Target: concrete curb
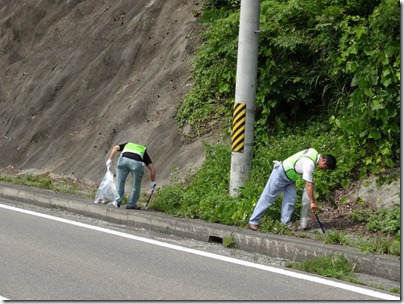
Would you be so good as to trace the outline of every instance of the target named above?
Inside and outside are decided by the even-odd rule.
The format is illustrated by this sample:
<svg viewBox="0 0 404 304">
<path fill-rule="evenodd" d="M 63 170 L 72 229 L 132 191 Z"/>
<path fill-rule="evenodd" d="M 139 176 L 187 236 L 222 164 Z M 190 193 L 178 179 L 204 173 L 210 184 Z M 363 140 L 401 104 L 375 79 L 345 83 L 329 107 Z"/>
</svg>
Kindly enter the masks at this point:
<svg viewBox="0 0 404 304">
<path fill-rule="evenodd" d="M 90 200 L 62 194 L 52 191 L 26 187 L 0 182 L 0 197 L 49 208 L 61 208 L 71 212 L 98 219 L 124 225 L 132 226 L 138 228 L 144 228 L 151 231 L 195 239 L 201 241 L 212 241 L 222 243 L 225 238 L 232 236 L 235 242 L 235 247 L 241 250 L 282 258 L 292 261 L 303 261 L 311 258 L 334 254 L 342 254 L 350 261 L 354 263 L 356 272 L 367 274 L 397 282 L 401 279 L 401 270 L 399 258 L 392 256 L 368 254 L 362 254 L 353 248 L 336 245 L 328 245 L 315 240 L 255 232 L 248 229 L 212 223 L 196 220 L 177 218 L 156 212 L 145 210 L 134 210 L 118 209 L 110 206 L 95 204 Z"/>
</svg>

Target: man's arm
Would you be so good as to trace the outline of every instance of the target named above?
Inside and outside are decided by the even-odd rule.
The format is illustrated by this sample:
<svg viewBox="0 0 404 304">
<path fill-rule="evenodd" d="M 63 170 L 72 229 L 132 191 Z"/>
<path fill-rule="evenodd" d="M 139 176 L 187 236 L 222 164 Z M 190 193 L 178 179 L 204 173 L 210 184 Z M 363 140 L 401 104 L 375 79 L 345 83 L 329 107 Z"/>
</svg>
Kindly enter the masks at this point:
<svg viewBox="0 0 404 304">
<path fill-rule="evenodd" d="M 154 165 L 155 164 L 151 163 L 148 165 L 147 166 L 150 172 L 150 179 L 153 184 L 155 181 L 155 174 L 156 176 Z"/>
<path fill-rule="evenodd" d="M 306 190 L 310 203 L 311 210 L 314 214 L 316 212 L 317 208 L 314 192 L 314 184 L 315 183 L 306 181 Z"/>
<path fill-rule="evenodd" d="M 112 160 L 113 157 L 118 150 L 119 152 L 120 147 L 119 145 L 115 145 L 112 149 L 110 155 L 109 160 Z"/>
</svg>

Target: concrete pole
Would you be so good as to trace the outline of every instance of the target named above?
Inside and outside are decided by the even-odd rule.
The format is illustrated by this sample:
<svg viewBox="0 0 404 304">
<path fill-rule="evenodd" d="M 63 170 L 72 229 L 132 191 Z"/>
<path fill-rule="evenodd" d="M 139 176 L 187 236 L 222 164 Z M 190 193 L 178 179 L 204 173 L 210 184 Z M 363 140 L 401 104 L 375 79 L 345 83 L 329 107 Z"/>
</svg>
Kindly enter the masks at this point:
<svg viewBox="0 0 404 304">
<path fill-rule="evenodd" d="M 232 139 L 232 151 L 231 164 L 230 187 L 229 192 L 232 197 L 238 195 L 238 189 L 244 185 L 251 170 L 254 139 L 255 105 L 256 99 L 256 84 L 257 72 L 258 50 L 259 17 L 260 11 L 260 0 L 241 0 L 238 51 L 235 99 L 233 118 Z"/>
</svg>

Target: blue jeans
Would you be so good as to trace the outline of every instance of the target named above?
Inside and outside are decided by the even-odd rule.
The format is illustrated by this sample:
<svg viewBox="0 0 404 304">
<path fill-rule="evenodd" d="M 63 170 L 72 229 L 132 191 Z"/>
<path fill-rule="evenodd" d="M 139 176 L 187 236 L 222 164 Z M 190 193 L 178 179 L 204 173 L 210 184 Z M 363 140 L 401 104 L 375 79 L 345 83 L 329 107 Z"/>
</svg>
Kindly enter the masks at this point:
<svg viewBox="0 0 404 304">
<path fill-rule="evenodd" d="M 119 196 L 117 202 L 119 206 L 124 199 L 125 185 L 128 174 L 131 173 L 132 179 L 132 186 L 130 196 L 128 201 L 127 206 L 132 207 L 136 207 L 140 195 L 141 183 L 144 172 L 144 162 L 138 161 L 124 157 L 119 157 L 117 162 L 116 179 L 117 189 Z"/>
<path fill-rule="evenodd" d="M 296 200 L 297 195 L 295 182 L 290 181 L 285 174 L 283 168 L 281 164 L 275 166 L 260 197 L 252 214 L 248 223 L 258 225 L 260 219 L 264 214 L 269 207 L 273 204 L 281 192 L 283 192 L 282 205 L 281 218 L 281 222 L 286 224 L 290 226 L 292 222 L 290 222 Z"/>
</svg>

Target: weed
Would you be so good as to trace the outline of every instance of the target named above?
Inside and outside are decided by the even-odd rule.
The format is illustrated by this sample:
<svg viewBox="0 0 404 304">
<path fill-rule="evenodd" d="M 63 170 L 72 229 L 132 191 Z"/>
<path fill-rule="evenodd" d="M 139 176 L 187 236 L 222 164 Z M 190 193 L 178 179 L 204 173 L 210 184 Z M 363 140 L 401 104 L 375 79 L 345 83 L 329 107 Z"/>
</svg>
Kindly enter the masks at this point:
<svg viewBox="0 0 404 304">
<path fill-rule="evenodd" d="M 387 290 L 394 293 L 400 293 L 400 288 L 398 287 L 394 287 Z"/>
<path fill-rule="evenodd" d="M 394 248 L 394 246 L 395 242 L 391 242 L 391 240 L 380 237 L 377 237 L 374 241 L 374 252 L 375 252 L 379 254 L 389 254 L 393 252 L 398 251 L 398 253 L 400 249 L 398 248 Z"/>
<path fill-rule="evenodd" d="M 286 267 L 292 268 L 312 273 L 315 273 L 320 275 L 337 279 L 342 280 L 356 280 L 353 273 L 354 265 L 350 262 L 342 255 L 328 255 L 326 256 L 302 262 L 287 262 Z"/>
<path fill-rule="evenodd" d="M 223 243 L 224 247 L 229 248 L 234 248 L 235 246 L 235 241 L 233 236 L 232 234 L 224 238 Z"/>
<path fill-rule="evenodd" d="M 55 182 L 51 178 L 30 174 L 20 174 L 22 175 L 10 176 L 6 176 L 0 175 L 0 181 L 7 182 L 19 185 L 49 190 L 55 191 L 57 192 L 79 196 L 89 197 L 90 195 L 89 193 L 83 193 L 78 190 L 77 185 L 73 184 L 67 180 L 63 180 Z M 95 194 L 91 192 L 91 198 L 94 198 Z"/>
<path fill-rule="evenodd" d="M 361 252 L 366 254 L 374 251 L 374 246 L 370 240 L 368 239 L 370 238 L 359 237 L 356 243 Z"/>
<path fill-rule="evenodd" d="M 299 238 L 306 238 L 310 239 L 312 237 L 307 233 L 301 233 L 294 235 Z"/>
<path fill-rule="evenodd" d="M 346 233 L 333 230 L 326 234 L 326 238 L 325 243 L 328 244 L 335 244 L 346 245 L 349 243 L 348 240 L 347 235 Z"/>
<path fill-rule="evenodd" d="M 294 233 L 289 226 L 285 224 L 278 221 L 275 221 L 271 229 L 271 232 L 276 234 L 283 235 L 293 235 Z"/>
<path fill-rule="evenodd" d="M 397 234 L 400 230 L 401 225 L 400 218 L 401 210 L 400 206 L 395 206 L 395 208 L 391 209 L 382 208 L 371 214 L 370 214 L 368 223 L 367 227 L 371 232 L 375 232 L 380 231 L 385 234 Z M 381 222 L 384 225 L 380 225 Z"/>
</svg>

